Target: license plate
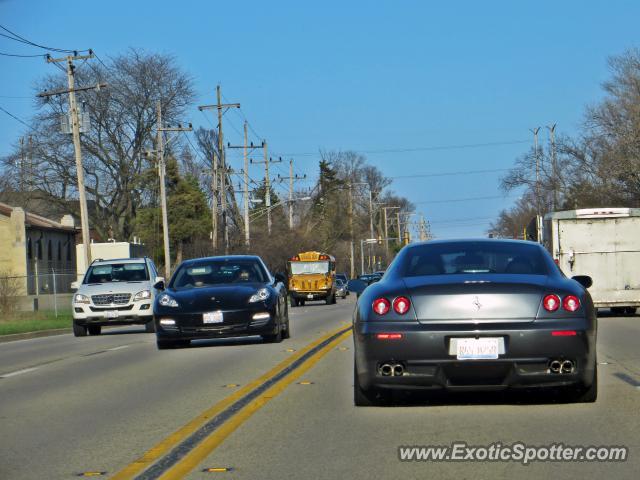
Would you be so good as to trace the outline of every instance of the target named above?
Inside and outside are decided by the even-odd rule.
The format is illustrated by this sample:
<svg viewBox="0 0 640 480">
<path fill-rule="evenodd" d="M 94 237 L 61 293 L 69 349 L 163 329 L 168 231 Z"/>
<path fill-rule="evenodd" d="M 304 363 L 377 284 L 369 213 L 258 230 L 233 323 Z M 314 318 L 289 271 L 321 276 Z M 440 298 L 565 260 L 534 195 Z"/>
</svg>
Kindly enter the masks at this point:
<svg viewBox="0 0 640 480">
<path fill-rule="evenodd" d="M 309 299 L 313 299 L 314 295 L 313 297 L 313 294 L 308 294 L 307 297 Z"/>
<path fill-rule="evenodd" d="M 113 319 L 118 318 L 118 311 L 106 311 L 105 314 L 106 318 L 109 319 Z"/>
<path fill-rule="evenodd" d="M 220 311 L 215 311 L 213 312 L 208 312 L 203 314 L 203 323 L 206 324 L 222 323 L 223 321 L 223 313 Z"/>
<path fill-rule="evenodd" d="M 459 338 L 457 340 L 456 351 L 457 359 L 461 360 L 474 359 L 498 359 L 500 338 Z"/>
</svg>

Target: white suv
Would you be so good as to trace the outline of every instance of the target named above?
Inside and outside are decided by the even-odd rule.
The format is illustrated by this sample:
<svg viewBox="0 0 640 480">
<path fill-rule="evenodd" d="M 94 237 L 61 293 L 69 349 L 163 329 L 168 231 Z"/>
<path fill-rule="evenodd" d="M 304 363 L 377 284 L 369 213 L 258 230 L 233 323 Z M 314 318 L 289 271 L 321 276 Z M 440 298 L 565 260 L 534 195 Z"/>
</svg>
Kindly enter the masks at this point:
<svg viewBox="0 0 640 480">
<path fill-rule="evenodd" d="M 93 261 L 85 274 L 82 283 L 75 282 L 70 286 L 76 291 L 72 301 L 73 323 L 73 332 L 76 337 L 101 334 L 101 326 L 111 325 L 144 324 L 146 332 L 154 332 L 153 313 L 153 302 L 157 291 L 153 286 L 164 279 L 158 276 L 155 266 L 149 258 L 138 258 L 104 260 L 100 259 Z"/>
</svg>

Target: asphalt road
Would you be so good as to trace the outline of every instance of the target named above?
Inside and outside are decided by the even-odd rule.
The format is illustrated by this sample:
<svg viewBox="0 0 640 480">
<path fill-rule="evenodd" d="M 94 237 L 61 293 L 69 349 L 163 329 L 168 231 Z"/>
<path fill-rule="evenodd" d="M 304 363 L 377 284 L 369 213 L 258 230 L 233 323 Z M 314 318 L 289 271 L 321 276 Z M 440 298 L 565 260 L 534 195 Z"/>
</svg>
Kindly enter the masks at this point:
<svg viewBox="0 0 640 480">
<path fill-rule="evenodd" d="M 637 478 L 640 467 L 640 358 L 637 345 L 640 334 L 640 316 L 624 318 L 602 316 L 599 321 L 599 398 L 596 404 L 562 404 L 545 395 L 473 394 L 434 397 L 410 396 L 397 399 L 399 406 L 376 408 L 354 408 L 352 400 L 353 349 L 351 336 L 328 346 L 308 370 L 275 393 L 266 392 L 251 415 L 238 415 L 222 439 L 190 466 L 189 478 L 267 479 L 306 478 L 394 478 L 406 480 L 416 478 Z M 298 354 L 309 343 L 349 322 L 354 296 L 333 306 L 317 304 L 291 310 L 292 338 L 280 344 L 262 344 L 259 339 L 201 342 L 188 349 L 157 352 L 153 336 L 130 327 L 111 331 L 107 335 L 77 339 L 67 335 L 0 344 L 0 479 L 71 478 L 83 472 L 106 472 L 104 479 L 122 470 L 185 424 L 278 364 Z M 399 445 L 447 445 L 457 440 L 480 446 L 521 442 L 531 445 L 623 445 L 629 448 L 629 460 L 623 463 L 536 463 L 526 466 L 513 462 L 399 462 Z M 231 468 L 225 472 L 202 472 L 210 468 Z"/>
</svg>

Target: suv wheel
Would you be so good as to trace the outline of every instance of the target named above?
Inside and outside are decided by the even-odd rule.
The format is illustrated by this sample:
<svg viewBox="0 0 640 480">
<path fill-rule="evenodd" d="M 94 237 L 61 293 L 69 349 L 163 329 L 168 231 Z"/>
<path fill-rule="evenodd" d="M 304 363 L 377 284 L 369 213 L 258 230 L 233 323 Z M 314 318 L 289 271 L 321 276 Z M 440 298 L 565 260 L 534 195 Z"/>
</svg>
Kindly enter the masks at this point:
<svg viewBox="0 0 640 480">
<path fill-rule="evenodd" d="M 91 335 L 100 335 L 101 333 L 101 326 L 99 325 L 91 325 L 87 327 L 88 333 Z"/>
<path fill-rule="evenodd" d="M 75 337 L 83 337 L 87 335 L 87 329 L 85 326 L 77 324 L 76 322 L 73 322 L 73 333 Z"/>
</svg>

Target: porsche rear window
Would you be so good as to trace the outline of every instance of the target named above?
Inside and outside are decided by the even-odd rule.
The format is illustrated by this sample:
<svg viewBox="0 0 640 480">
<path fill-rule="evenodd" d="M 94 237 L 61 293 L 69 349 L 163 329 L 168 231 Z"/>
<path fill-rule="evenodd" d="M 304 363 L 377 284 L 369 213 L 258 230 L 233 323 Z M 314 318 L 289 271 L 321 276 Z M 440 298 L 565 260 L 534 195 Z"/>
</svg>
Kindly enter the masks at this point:
<svg viewBox="0 0 640 480">
<path fill-rule="evenodd" d="M 449 243 L 429 244 L 410 248 L 404 257 L 404 276 L 442 275 L 455 274 L 505 274 L 544 275 L 548 274 L 547 266 L 540 249 L 535 245 L 500 242 L 453 242 Z"/>
</svg>

